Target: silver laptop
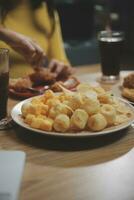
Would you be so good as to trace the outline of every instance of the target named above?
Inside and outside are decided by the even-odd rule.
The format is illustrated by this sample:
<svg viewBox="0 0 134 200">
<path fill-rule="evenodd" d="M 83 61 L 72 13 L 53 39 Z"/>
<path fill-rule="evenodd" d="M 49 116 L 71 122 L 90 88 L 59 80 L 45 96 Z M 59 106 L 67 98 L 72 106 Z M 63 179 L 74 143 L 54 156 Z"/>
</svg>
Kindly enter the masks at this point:
<svg viewBox="0 0 134 200">
<path fill-rule="evenodd" d="M 19 192 L 21 184 L 22 177 L 24 168 L 25 158 L 25 153 L 21 151 L 2 151 L 1 149 L 0 154 L 0 200 L 18 200 L 19 196 Z"/>
</svg>

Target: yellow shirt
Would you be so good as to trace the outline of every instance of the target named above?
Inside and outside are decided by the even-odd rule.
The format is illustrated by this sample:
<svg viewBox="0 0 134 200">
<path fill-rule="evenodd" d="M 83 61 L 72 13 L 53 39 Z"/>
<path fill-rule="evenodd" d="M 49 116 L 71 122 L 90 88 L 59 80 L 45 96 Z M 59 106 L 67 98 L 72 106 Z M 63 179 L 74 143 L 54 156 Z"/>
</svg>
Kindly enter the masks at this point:
<svg viewBox="0 0 134 200">
<path fill-rule="evenodd" d="M 45 33 L 38 28 L 35 24 L 35 19 L 39 26 L 45 29 L 50 33 L 51 27 L 50 17 L 49 17 L 46 4 L 44 4 L 35 10 L 32 10 L 28 4 L 26 3 L 20 3 L 16 8 L 8 13 L 4 21 L 4 26 L 12 30 L 25 35 L 32 38 L 34 40 L 43 48 L 49 59 L 55 58 L 66 63 L 68 62 L 67 59 L 64 48 L 63 43 L 58 15 L 56 11 L 55 14 L 56 23 L 55 30 L 51 38 L 46 37 Z M 25 76 L 33 71 L 32 67 L 27 63 L 26 62 L 23 57 L 12 49 L 7 45 L 4 42 L 0 41 L 0 48 L 9 48 L 10 52 L 10 77 L 14 78 L 19 77 Z"/>
</svg>

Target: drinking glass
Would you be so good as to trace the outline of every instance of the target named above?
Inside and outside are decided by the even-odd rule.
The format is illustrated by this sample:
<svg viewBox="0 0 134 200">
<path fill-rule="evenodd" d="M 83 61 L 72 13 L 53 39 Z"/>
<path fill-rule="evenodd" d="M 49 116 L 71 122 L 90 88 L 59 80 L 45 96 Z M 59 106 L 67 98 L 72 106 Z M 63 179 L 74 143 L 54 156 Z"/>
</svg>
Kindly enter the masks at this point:
<svg viewBox="0 0 134 200">
<path fill-rule="evenodd" d="M 123 47 L 124 40 L 124 36 L 123 32 L 108 30 L 110 31 L 101 31 L 98 36 L 99 46 L 101 62 L 101 68 L 102 72 L 101 81 L 107 83 L 112 83 L 119 80 L 120 74 L 120 62 L 121 50 Z"/>
<path fill-rule="evenodd" d="M 9 50 L 4 48 L 0 48 L 0 129 L 4 129 L 8 127 L 9 122 L 9 118 L 7 116 L 7 108 L 8 96 L 8 92 L 9 76 Z"/>
</svg>

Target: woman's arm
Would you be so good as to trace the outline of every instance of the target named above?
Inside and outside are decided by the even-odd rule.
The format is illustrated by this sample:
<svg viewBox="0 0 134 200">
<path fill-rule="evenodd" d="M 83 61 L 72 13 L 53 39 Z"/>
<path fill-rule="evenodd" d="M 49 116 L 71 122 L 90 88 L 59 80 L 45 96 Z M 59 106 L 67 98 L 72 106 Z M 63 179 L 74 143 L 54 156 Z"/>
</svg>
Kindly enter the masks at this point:
<svg viewBox="0 0 134 200">
<path fill-rule="evenodd" d="M 26 61 L 35 66 L 39 66 L 43 59 L 45 59 L 46 56 L 42 48 L 34 41 L 30 38 L 21 34 L 8 29 L 1 26 L 0 27 L 0 40 L 4 41 L 7 44 L 13 49 L 22 55 L 26 60 Z"/>
</svg>

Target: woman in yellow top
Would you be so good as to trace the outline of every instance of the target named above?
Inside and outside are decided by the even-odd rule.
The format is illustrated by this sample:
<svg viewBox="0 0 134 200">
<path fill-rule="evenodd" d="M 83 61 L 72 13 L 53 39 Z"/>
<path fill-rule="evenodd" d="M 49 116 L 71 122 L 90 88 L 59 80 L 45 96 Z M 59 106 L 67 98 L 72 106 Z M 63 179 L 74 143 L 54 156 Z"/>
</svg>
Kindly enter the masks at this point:
<svg viewBox="0 0 134 200">
<path fill-rule="evenodd" d="M 4 0 L 0 0 L 1 15 L 0 30 L 0 48 L 10 48 L 10 77 L 14 78 L 21 77 L 33 72 L 33 68 L 30 66 L 36 66 L 36 67 L 40 66 L 48 59 L 50 62 L 49 66 L 51 70 L 57 74 L 60 74 L 63 70 L 70 75 L 72 67 L 70 67 L 64 50 L 63 43 L 58 15 L 54 9 L 52 0 L 10 0 L 6 1 Z"/>
</svg>

